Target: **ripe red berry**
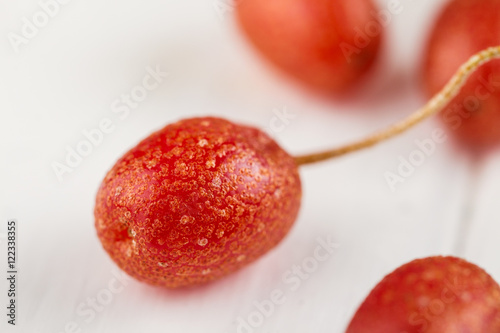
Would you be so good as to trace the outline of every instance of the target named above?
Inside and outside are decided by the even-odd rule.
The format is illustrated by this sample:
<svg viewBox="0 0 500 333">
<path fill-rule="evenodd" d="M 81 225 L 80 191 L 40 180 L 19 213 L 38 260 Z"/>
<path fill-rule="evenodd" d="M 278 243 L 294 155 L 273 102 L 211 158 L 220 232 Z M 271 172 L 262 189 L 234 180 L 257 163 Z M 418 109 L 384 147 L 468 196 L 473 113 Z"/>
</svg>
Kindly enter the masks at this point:
<svg viewBox="0 0 500 333">
<path fill-rule="evenodd" d="M 477 52 L 488 47 L 500 45 L 500 0 L 453 0 L 445 7 L 432 31 L 427 48 L 423 69 L 426 91 L 429 97 L 442 88 L 464 61 Z M 461 92 L 442 113 L 441 118 L 460 143 L 477 148 L 486 148 L 500 143 L 500 60 L 494 60 L 483 66 L 475 73 L 471 77 Z"/>
<path fill-rule="evenodd" d="M 228 274 L 250 263 L 270 250 L 284 238 L 295 221 L 301 201 L 301 185 L 295 161 L 268 136 L 258 129 L 237 125 L 218 118 L 193 118 L 172 124 L 151 135 L 123 156 L 107 174 L 97 194 L 95 212 L 96 230 L 104 248 L 118 265 L 133 277 L 150 284 L 173 288 L 201 284 Z"/>
<path fill-rule="evenodd" d="M 476 266 L 461 259 L 450 257 L 432 257 L 414 261 L 401 267 L 383 279 L 373 290 L 358 310 L 345 333 L 445 333 L 500 333 L 500 287 L 485 271 Z"/>
<path fill-rule="evenodd" d="M 354 86 L 372 65 L 379 50 L 382 32 L 382 26 L 376 16 L 374 3 L 370 0 L 242 0 L 237 2 L 237 17 L 242 30 L 257 49 L 273 64 L 298 81 L 318 92 L 326 94 L 339 94 Z"/>
</svg>

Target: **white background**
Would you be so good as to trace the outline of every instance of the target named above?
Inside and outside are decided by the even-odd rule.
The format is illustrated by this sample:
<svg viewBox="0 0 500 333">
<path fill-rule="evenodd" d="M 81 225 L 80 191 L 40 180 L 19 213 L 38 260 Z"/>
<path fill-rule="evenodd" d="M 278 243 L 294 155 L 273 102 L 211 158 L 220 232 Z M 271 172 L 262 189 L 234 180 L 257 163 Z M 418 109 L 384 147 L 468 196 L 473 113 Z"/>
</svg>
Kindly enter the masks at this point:
<svg viewBox="0 0 500 333">
<path fill-rule="evenodd" d="M 6 233 L 6 219 L 17 218 L 19 227 L 18 326 L 6 326 L 6 280 L 1 278 L 1 332 L 64 333 L 66 324 L 74 321 L 81 332 L 185 332 L 224 333 L 237 332 L 237 317 L 248 318 L 256 309 L 254 302 L 266 300 L 275 288 L 284 291 L 286 299 L 254 332 L 342 332 L 364 297 L 384 275 L 414 258 L 448 253 L 469 259 L 500 279 L 499 251 L 500 185 L 500 152 L 477 160 L 449 141 L 438 145 L 435 152 L 393 193 L 384 179 L 384 173 L 397 170 L 400 155 L 407 158 L 417 147 L 413 141 L 427 139 L 440 123 L 432 119 L 400 137 L 370 150 L 322 164 L 302 168 L 304 195 L 300 216 L 290 234 L 277 249 L 249 267 L 218 282 L 193 290 L 171 291 L 154 288 L 132 280 L 91 320 L 77 313 L 78 306 L 106 291 L 116 268 L 101 247 L 94 230 L 93 211 L 95 193 L 106 172 L 120 156 L 148 134 L 176 120 L 197 115 L 216 115 L 263 128 L 268 127 L 275 110 L 286 109 L 297 116 L 275 138 L 293 155 L 347 143 L 406 116 L 425 102 L 420 83 L 419 68 L 424 42 L 442 1 L 404 1 L 404 13 L 394 17 L 385 35 L 384 49 L 374 72 L 357 94 L 342 101 L 326 101 L 310 95 L 268 69 L 242 38 L 229 11 L 220 16 L 212 0 L 103 0 L 71 1 L 17 54 L 6 39 L 9 32 L 20 32 L 23 16 L 30 17 L 40 9 L 36 0 L 0 0 L 0 142 L 1 156 L 0 233 Z M 59 182 L 50 164 L 64 161 L 67 145 L 74 147 L 83 139 L 82 130 L 95 128 L 103 118 L 111 118 L 115 127 L 82 163 Z M 141 82 L 147 67 L 159 65 L 170 76 L 123 121 L 110 111 L 112 102 Z M 281 278 L 285 272 L 314 254 L 317 237 L 332 236 L 340 248 L 294 291 Z M 5 271 L 5 238 L 1 245 L 1 268 Z"/>
</svg>

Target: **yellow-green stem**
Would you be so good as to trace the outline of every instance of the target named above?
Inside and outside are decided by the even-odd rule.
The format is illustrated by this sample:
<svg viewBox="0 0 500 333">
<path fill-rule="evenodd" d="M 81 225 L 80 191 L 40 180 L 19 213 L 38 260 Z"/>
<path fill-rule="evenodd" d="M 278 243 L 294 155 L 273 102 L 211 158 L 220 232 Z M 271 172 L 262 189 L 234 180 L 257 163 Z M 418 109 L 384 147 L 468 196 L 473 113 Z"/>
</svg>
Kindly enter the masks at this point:
<svg viewBox="0 0 500 333">
<path fill-rule="evenodd" d="M 304 165 L 324 161 L 360 150 L 371 147 L 406 131 L 427 118 L 438 113 L 446 107 L 453 98 L 457 96 L 469 77 L 482 65 L 494 59 L 500 58 L 500 46 L 492 47 L 480 52 L 473 56 L 464 64 L 460 68 L 443 89 L 438 93 L 424 106 L 402 121 L 391 126 L 385 130 L 374 134 L 362 140 L 334 149 L 322 152 L 295 157 L 295 160 L 298 165 Z"/>
</svg>

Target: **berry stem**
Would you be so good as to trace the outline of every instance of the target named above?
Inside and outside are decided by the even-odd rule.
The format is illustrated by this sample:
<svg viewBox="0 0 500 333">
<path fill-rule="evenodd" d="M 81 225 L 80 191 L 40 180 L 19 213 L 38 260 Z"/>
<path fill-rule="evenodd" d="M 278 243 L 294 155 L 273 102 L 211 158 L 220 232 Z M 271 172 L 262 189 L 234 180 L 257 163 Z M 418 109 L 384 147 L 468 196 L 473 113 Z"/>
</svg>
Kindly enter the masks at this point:
<svg viewBox="0 0 500 333">
<path fill-rule="evenodd" d="M 491 60 L 500 58 L 500 46 L 489 48 L 478 53 L 470 58 L 467 62 L 463 64 L 442 90 L 438 93 L 421 108 L 404 120 L 391 126 L 385 130 L 374 134 L 362 140 L 337 148 L 323 152 L 300 156 L 295 157 L 296 164 L 300 166 L 328 160 L 360 150 L 371 147 L 406 131 L 429 117 L 438 113 L 442 110 L 449 104 L 451 100 L 457 96 L 469 77 L 480 67 Z"/>
</svg>

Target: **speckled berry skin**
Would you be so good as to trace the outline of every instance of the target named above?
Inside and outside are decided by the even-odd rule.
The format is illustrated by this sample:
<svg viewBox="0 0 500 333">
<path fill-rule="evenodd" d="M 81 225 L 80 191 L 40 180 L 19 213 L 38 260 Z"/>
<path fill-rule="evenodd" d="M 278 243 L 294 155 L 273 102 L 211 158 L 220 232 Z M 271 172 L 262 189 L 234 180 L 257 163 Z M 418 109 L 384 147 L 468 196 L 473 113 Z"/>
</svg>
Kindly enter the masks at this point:
<svg viewBox="0 0 500 333">
<path fill-rule="evenodd" d="M 399 268 L 381 281 L 368 296 L 355 315 L 346 332 L 352 333 L 500 333 L 500 287 L 485 271 L 476 266 L 461 259 L 450 257 L 432 257 L 414 261 Z"/>
<path fill-rule="evenodd" d="M 126 272 L 139 280 L 150 284 L 172 288 L 184 287 L 202 284 L 229 274 L 252 262 L 272 249 L 285 237 L 296 220 L 301 200 L 301 183 L 295 161 L 268 136 L 260 130 L 235 124 L 219 118 L 193 118 L 174 123 L 152 134 L 124 155 L 107 174 L 97 194 L 95 210 L 95 228 L 104 248 L 115 262 Z"/>
<path fill-rule="evenodd" d="M 375 14 L 377 10 L 372 0 L 242 0 L 236 2 L 237 20 L 241 29 L 258 51 L 272 64 L 304 86 L 321 95 L 337 97 L 353 89 L 372 66 L 379 52 L 384 29 Z"/>
<path fill-rule="evenodd" d="M 445 86 L 448 81 L 463 63 L 476 53 L 489 47 L 500 45 L 500 0 L 452 0 L 445 6 L 432 31 L 425 53 L 423 67 L 425 90 L 429 98 Z M 500 60 L 494 60 L 484 65 L 471 76 L 460 93 L 441 114 L 442 120 L 458 143 L 464 146 L 475 149 L 488 149 L 500 145 Z"/>
</svg>

